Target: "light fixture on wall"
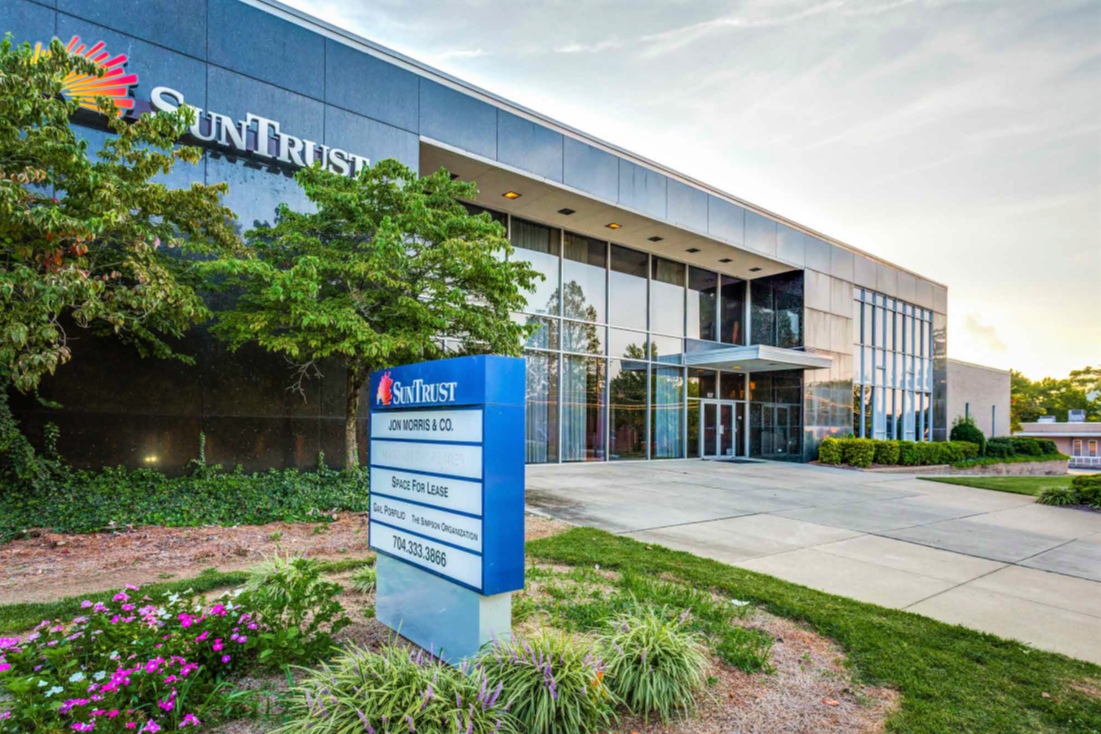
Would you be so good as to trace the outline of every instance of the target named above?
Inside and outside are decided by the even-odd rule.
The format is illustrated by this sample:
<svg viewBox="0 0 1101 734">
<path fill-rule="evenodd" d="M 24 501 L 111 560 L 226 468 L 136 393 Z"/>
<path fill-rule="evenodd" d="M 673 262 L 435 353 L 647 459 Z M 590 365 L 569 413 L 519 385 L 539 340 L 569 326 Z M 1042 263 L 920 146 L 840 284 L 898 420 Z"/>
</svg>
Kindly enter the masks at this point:
<svg viewBox="0 0 1101 734">
<path fill-rule="evenodd" d="M 504 198 L 513 200 L 521 197 L 521 194 L 511 190 L 506 192 L 502 195 Z"/>
<path fill-rule="evenodd" d="M 607 228 L 615 230 L 622 228 L 621 224 L 614 222 L 612 222 L 605 225 Z"/>
<path fill-rule="evenodd" d="M 575 213 L 575 210 L 568 208 L 563 208 L 558 210 L 558 213 L 565 216 L 569 216 Z"/>
</svg>

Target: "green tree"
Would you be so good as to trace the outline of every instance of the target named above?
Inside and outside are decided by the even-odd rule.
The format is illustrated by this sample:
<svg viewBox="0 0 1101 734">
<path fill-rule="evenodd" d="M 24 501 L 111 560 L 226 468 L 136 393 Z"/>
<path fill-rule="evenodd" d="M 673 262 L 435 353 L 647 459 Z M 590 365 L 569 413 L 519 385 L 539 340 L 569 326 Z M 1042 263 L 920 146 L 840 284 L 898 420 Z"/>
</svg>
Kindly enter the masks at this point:
<svg viewBox="0 0 1101 734">
<path fill-rule="evenodd" d="M 518 355 L 531 327 L 513 321 L 510 313 L 521 309 L 537 275 L 528 263 L 505 259 L 512 250 L 501 227 L 486 214 L 472 215 L 457 201 L 476 197 L 476 185 L 452 179 L 445 170 L 423 178 L 395 160 L 384 160 L 350 178 L 314 167 L 300 170 L 295 176 L 317 212 L 300 214 L 281 204 L 274 225 L 263 225 L 246 233 L 252 256 L 209 262 L 205 266 L 223 287 L 239 292 L 235 305 L 218 313 L 213 332 L 234 350 L 250 342 L 288 358 L 299 367 L 299 377 L 316 373 L 319 361 L 334 357 L 346 368 L 345 468 L 358 467 L 357 419 L 361 390 L 373 370 L 455 355 L 445 348 L 445 339 L 457 341 L 461 352 Z"/>
<path fill-rule="evenodd" d="M 1066 421 L 1070 410 L 1085 410 L 1087 421 L 1101 421 L 1101 397 L 1090 400 L 1089 395 L 1101 389 L 1101 368 L 1087 367 L 1080 370 L 1072 370 L 1067 378 L 1060 379 L 1048 377 L 1033 381 L 1017 371 L 1011 371 L 1011 431 L 1021 430 L 1021 423 L 1034 422 L 1044 415 L 1055 416 L 1057 421 Z"/>
<path fill-rule="evenodd" d="M 171 190 L 152 179 L 182 161 L 194 164 L 201 158 L 199 149 L 173 146 L 190 124 L 189 113 L 146 115 L 131 124 L 120 118 L 110 100 L 99 99 L 100 112 L 114 134 L 95 158 L 89 157 L 87 141 L 79 140 L 68 124 L 79 104 L 61 94 L 65 78 L 71 71 L 95 76 L 102 73 L 92 62 L 69 54 L 56 39 L 47 54 L 37 59 L 29 45 L 14 46 L 9 35 L 0 45 L 0 390 L 10 385 L 29 392 L 71 358 L 67 329 L 80 328 L 116 336 L 136 346 L 141 354 L 189 361 L 189 357 L 176 353 L 164 337 L 180 337 L 189 327 L 210 317 L 199 291 L 202 276 L 196 270 L 196 258 L 229 252 L 240 246 L 231 226 L 232 213 L 220 204 L 226 185 L 195 185 L 185 190 Z"/>
</svg>

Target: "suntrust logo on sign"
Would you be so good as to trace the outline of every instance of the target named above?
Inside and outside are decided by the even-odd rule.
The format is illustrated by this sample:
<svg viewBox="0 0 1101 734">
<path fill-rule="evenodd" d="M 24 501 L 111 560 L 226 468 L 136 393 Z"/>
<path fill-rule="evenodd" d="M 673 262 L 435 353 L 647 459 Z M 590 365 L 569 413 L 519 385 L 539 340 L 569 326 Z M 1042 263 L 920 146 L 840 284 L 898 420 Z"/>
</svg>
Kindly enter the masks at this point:
<svg viewBox="0 0 1101 734">
<path fill-rule="evenodd" d="M 319 162 L 323 168 L 341 175 L 353 176 L 371 164 L 368 158 L 282 132 L 280 122 L 247 112 L 245 120 L 234 121 L 229 116 L 187 105 L 181 92 L 162 86 L 153 89 L 150 102 L 156 111 L 174 112 L 183 107 L 189 107 L 195 112 L 195 122 L 190 128 L 190 135 L 198 141 L 237 151 L 248 152 L 295 167 L 309 167 Z"/>
<path fill-rule="evenodd" d="M 391 406 L 428 404 L 446 404 L 455 402 L 457 382 L 449 382 L 427 383 L 419 378 L 413 380 L 411 384 L 405 385 L 391 380 L 389 371 L 379 380 L 376 396 L 376 404 Z"/>
</svg>

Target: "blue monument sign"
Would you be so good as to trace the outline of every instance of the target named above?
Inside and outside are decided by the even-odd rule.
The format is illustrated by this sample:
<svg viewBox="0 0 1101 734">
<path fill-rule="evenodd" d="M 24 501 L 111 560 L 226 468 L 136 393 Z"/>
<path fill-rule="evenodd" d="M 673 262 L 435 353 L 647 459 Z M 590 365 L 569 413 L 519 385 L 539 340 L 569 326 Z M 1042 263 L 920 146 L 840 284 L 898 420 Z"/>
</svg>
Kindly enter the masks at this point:
<svg viewBox="0 0 1101 734">
<path fill-rule="evenodd" d="M 411 640 L 453 662 L 469 657 L 493 637 L 505 637 L 511 632 L 511 592 L 524 587 L 524 457 L 525 363 L 520 357 L 476 356 L 421 363 L 374 372 L 370 380 L 370 548 L 378 553 L 376 617 Z"/>
</svg>

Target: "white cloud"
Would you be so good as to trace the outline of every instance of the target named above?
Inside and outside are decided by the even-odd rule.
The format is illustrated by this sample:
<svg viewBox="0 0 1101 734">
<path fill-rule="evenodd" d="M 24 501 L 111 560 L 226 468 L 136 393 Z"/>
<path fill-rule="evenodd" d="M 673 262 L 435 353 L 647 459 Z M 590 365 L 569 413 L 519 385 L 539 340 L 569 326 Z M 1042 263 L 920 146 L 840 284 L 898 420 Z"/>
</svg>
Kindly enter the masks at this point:
<svg viewBox="0 0 1101 734">
<path fill-rule="evenodd" d="M 572 43 L 554 48 L 555 53 L 569 54 L 588 53 L 599 53 L 610 50 L 618 49 L 623 47 L 624 43 L 621 39 L 613 37 L 593 44 Z"/>
<path fill-rule="evenodd" d="M 979 314 L 971 312 L 965 315 L 963 324 L 965 333 L 980 349 L 990 352 L 999 353 L 1006 353 L 1008 349 L 1006 344 L 1000 337 L 995 327 L 983 324 Z"/>
</svg>

